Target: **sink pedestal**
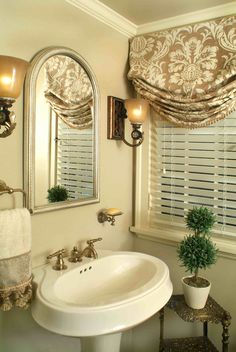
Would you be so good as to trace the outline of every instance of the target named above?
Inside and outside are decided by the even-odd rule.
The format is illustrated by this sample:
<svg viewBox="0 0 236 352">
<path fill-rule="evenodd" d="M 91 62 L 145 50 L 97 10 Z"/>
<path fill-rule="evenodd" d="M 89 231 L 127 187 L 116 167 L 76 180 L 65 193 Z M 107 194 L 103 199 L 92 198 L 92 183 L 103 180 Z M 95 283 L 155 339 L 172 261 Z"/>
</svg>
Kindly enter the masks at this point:
<svg viewBox="0 0 236 352">
<path fill-rule="evenodd" d="M 114 333 L 116 334 L 102 335 L 91 337 L 83 337 L 81 338 L 81 342 L 82 352 L 120 352 L 120 347 L 121 337 L 122 333 Z"/>
</svg>

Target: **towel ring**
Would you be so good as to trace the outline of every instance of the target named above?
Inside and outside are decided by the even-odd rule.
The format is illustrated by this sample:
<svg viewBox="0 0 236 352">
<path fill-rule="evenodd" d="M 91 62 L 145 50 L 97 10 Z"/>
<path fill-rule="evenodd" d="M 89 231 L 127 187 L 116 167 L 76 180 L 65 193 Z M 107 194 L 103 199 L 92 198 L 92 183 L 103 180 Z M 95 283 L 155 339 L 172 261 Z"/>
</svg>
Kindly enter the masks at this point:
<svg viewBox="0 0 236 352">
<path fill-rule="evenodd" d="M 2 180 L 0 180 L 0 195 L 7 194 L 12 194 L 18 192 L 22 193 L 23 197 L 23 207 L 26 207 L 26 193 L 23 189 L 17 188 L 14 189 L 6 185 L 6 183 Z"/>
</svg>

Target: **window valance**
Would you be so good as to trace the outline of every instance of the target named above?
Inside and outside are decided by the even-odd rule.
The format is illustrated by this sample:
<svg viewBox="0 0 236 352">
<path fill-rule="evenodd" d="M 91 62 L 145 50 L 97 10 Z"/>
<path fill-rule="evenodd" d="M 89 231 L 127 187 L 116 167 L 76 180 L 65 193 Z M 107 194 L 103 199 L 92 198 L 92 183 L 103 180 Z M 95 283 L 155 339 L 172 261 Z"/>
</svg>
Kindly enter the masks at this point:
<svg viewBox="0 0 236 352">
<path fill-rule="evenodd" d="M 82 129 L 91 127 L 92 123 L 92 106 L 93 104 L 92 89 L 91 83 L 88 76 L 82 67 L 74 60 L 69 57 L 61 55 L 56 55 L 47 60 L 45 65 L 46 83 L 45 96 L 54 112 L 68 125 L 73 128 Z"/>
<path fill-rule="evenodd" d="M 147 99 L 156 112 L 161 116 L 175 124 L 184 127 L 193 128 L 206 126 L 224 118 L 230 113 L 236 109 L 236 16 L 229 16 L 209 21 L 137 36 L 130 40 L 130 69 L 128 75 L 136 90 L 143 98 Z"/>
</svg>

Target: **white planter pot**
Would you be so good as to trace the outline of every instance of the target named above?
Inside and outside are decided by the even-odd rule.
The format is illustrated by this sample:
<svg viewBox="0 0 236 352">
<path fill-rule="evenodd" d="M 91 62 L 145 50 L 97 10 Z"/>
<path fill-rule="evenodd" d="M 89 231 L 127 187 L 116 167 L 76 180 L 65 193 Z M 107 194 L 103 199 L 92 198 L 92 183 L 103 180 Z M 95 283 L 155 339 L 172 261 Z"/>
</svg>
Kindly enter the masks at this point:
<svg viewBox="0 0 236 352">
<path fill-rule="evenodd" d="M 184 282 L 184 279 L 188 277 L 183 277 L 182 279 L 182 283 L 183 291 L 186 303 L 188 306 L 194 309 L 201 309 L 205 306 L 209 293 L 211 287 L 211 283 L 207 280 L 209 282 L 209 286 L 205 287 L 194 287 L 189 285 Z"/>
</svg>

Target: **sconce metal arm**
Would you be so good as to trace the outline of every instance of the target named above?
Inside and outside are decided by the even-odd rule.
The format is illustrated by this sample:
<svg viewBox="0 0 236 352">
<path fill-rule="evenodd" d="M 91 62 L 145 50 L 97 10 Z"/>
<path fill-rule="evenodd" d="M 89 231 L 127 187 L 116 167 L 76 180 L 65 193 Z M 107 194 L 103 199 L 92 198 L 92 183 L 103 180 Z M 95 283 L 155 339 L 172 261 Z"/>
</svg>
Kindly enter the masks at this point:
<svg viewBox="0 0 236 352">
<path fill-rule="evenodd" d="M 127 145 L 131 147 L 137 147 L 141 145 L 144 139 L 144 133 L 140 131 L 141 125 L 139 124 L 132 124 L 133 130 L 131 133 L 131 136 L 134 142 L 135 143 L 129 143 L 125 138 L 123 134 L 122 139 L 122 141 Z"/>
<path fill-rule="evenodd" d="M 14 113 L 9 110 L 9 109 L 15 101 L 15 99 L 9 98 L 0 98 L 0 130 L 2 125 L 6 129 L 1 133 L 0 134 L 0 138 L 4 138 L 8 136 L 12 133 L 16 126 L 16 124 L 14 121 L 15 117 Z"/>
</svg>

